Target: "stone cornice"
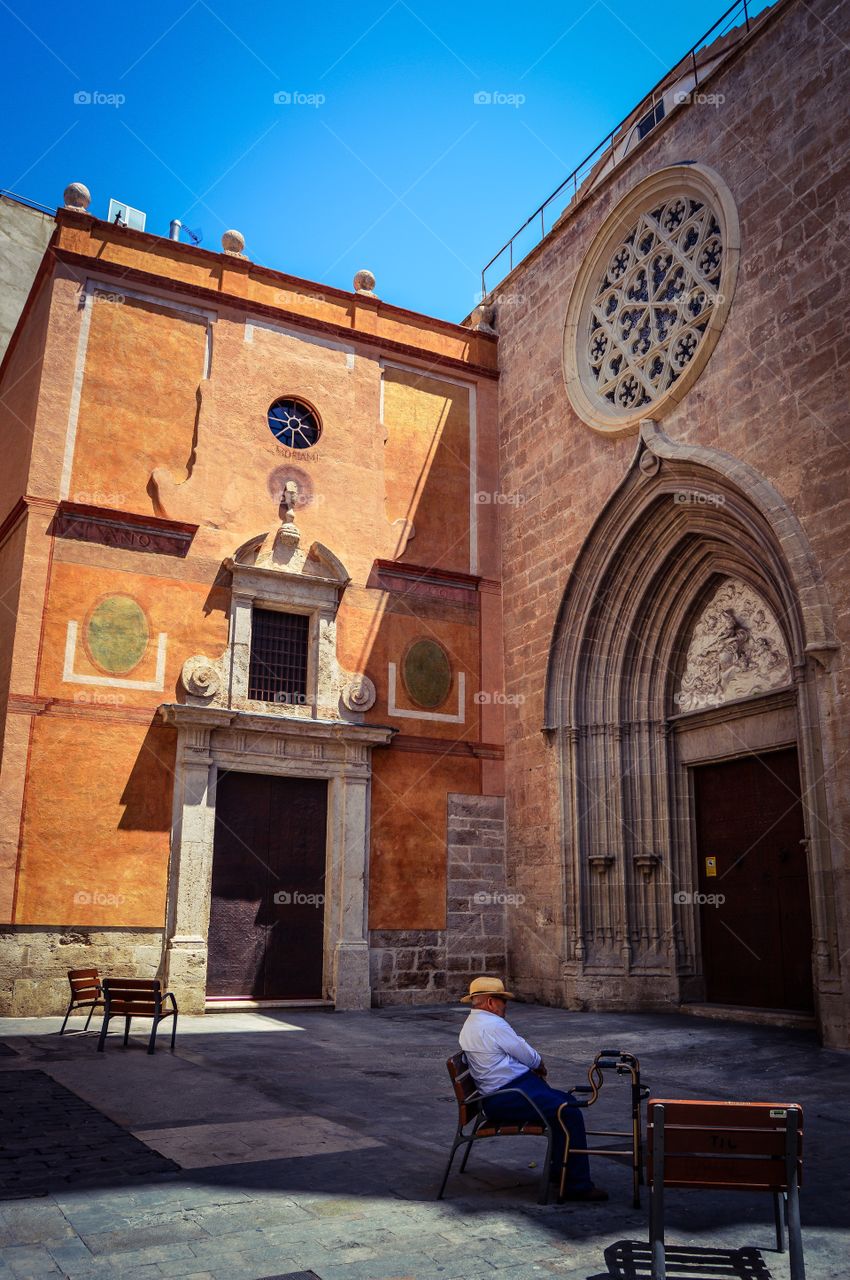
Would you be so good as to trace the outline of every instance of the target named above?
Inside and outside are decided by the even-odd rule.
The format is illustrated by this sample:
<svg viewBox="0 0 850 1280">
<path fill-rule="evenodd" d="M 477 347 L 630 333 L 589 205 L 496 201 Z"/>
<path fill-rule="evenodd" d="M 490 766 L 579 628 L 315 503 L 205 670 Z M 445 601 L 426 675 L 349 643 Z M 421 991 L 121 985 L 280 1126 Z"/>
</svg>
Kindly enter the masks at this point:
<svg viewBox="0 0 850 1280">
<path fill-rule="evenodd" d="M 675 732 L 684 732 L 691 729 L 718 723 L 722 724 L 734 720 L 783 708 L 797 706 L 797 688 L 792 685 L 786 688 L 769 693 L 754 695 L 720 704 L 714 707 L 679 713 L 669 716 L 668 723 Z"/>
<path fill-rule="evenodd" d="M 497 380 L 499 375 L 496 369 L 409 343 L 389 338 L 377 333 L 271 305 L 260 301 L 132 267 L 106 258 L 96 258 L 56 245 L 51 258 L 72 268 L 110 276 L 120 281 L 198 299 L 208 306 L 228 308 L 304 329 L 305 333 L 318 333 L 420 362 L 429 367 L 453 369 L 476 377 Z M 463 335 L 466 341 L 486 338 L 495 345 L 496 339 L 465 328 L 382 304 L 382 309 L 415 319 L 428 329 Z M 121 236 L 141 235 L 159 245 L 162 239 L 122 229 Z M 292 277 L 282 277 L 285 281 L 304 286 L 304 282 Z M 237 259 L 227 259 L 227 266 L 231 271 Z M 339 291 L 340 298 L 360 297 Z M 220 255 L 206 255 L 218 259 Z"/>
<path fill-rule="evenodd" d="M 51 532 L 57 537 L 99 544 L 143 553 L 169 555 L 185 558 L 199 526 L 152 515 L 144 515 L 62 500 L 57 509 Z"/>
<path fill-rule="evenodd" d="M 164 722 L 178 729 L 189 728 L 211 730 L 226 728 L 278 737 L 295 737 L 308 740 L 345 741 L 374 746 L 387 745 L 397 731 L 394 727 L 385 725 L 355 724 L 344 721 L 319 720 L 165 702 L 159 706 L 158 713 Z"/>
<path fill-rule="evenodd" d="M 0 548 L 14 531 L 31 508 L 36 508 L 48 512 L 54 511 L 58 503 L 52 499 L 43 498 L 35 495 L 26 494 L 21 496 L 0 524 Z"/>
</svg>

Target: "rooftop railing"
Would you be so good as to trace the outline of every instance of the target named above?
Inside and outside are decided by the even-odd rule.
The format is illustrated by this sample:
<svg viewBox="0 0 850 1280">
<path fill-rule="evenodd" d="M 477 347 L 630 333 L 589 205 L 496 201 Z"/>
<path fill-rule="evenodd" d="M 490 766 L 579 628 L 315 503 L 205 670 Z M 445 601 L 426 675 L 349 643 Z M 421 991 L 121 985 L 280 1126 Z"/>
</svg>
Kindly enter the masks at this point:
<svg viewBox="0 0 850 1280">
<path fill-rule="evenodd" d="M 630 146 L 631 134 L 639 129 L 649 113 L 654 111 L 662 95 L 661 90 L 688 76 L 692 81 L 692 89 L 698 90 L 700 82 L 699 53 L 740 25 L 748 35 L 752 25 L 773 5 L 759 0 L 736 0 L 673 67 L 669 69 L 639 103 L 576 167 L 527 219 L 486 264 L 481 275 L 481 300 L 547 235 L 547 212 L 549 216 L 548 230 L 552 229 L 557 219 L 570 204 L 579 200 L 581 187 L 593 169 L 609 156 L 613 164 L 624 157 Z M 631 122 L 631 129 L 625 137 L 626 146 L 622 146 L 625 130 Z M 641 136 L 646 136 L 651 130 L 651 124 Z M 490 271 L 501 261 L 500 270 Z M 550 207 L 557 201 L 557 212 Z M 707 74 L 703 64 L 703 76 Z"/>
</svg>

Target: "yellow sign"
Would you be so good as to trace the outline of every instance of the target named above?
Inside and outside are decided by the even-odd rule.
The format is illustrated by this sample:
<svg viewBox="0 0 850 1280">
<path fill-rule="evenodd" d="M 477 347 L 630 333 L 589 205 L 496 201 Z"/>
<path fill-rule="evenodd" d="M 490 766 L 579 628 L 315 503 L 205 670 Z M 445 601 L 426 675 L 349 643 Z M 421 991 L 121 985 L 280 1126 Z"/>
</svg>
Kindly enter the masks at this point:
<svg viewBox="0 0 850 1280">
<path fill-rule="evenodd" d="M 705 858 L 705 867 L 706 877 L 717 877 L 717 860 L 714 856 Z"/>
</svg>

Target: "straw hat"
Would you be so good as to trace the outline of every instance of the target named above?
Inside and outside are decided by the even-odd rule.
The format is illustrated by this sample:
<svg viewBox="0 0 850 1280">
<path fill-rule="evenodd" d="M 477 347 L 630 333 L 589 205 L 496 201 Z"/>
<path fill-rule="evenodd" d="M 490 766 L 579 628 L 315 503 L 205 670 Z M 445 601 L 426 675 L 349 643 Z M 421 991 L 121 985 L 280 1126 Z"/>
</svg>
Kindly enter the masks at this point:
<svg viewBox="0 0 850 1280">
<path fill-rule="evenodd" d="M 473 996 L 478 995 L 496 996 L 506 1000 L 510 1000 L 515 998 L 513 993 L 506 991 L 502 979 L 485 976 L 481 976 L 471 981 L 468 994 L 461 998 L 461 1003 L 471 1003 Z"/>
</svg>

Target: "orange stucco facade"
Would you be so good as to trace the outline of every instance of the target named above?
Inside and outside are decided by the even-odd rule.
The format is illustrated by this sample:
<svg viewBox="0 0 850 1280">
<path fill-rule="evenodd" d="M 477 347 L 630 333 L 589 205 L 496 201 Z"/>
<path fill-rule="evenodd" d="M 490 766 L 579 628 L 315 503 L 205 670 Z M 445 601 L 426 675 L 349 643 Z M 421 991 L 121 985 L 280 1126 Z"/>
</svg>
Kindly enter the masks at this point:
<svg viewBox="0 0 850 1280">
<path fill-rule="evenodd" d="M 496 341 L 491 335 L 408 313 L 369 296 L 325 289 L 257 267 L 244 258 L 206 252 L 60 210 L 54 237 L 0 372 L 0 449 L 3 455 L 0 572 L 10 608 L 3 611 L 0 692 L 3 738 L 0 910 L 7 925 L 8 1006 L 15 1012 L 43 1011 L 60 1003 L 65 968 L 89 960 L 149 973 L 168 943 L 168 904 L 175 874 L 175 730 L 158 714 L 161 705 L 186 703 L 181 671 L 193 654 L 220 660 L 229 645 L 232 579 L 225 562 L 248 542 L 279 527 L 286 482 L 297 485 L 296 517 L 301 545 L 328 548 L 346 570 L 335 614 L 336 663 L 374 684 L 375 701 L 356 721 L 386 727 L 387 743 L 370 750 L 366 869 L 368 922 L 383 951 L 416 931 L 419 944 L 446 948 L 450 797 L 477 798 L 497 812 L 502 789 L 502 708 L 485 693 L 502 687 L 497 506 Z M 404 655 L 423 638 L 437 643 L 451 667 L 448 688 L 439 703 L 425 706 L 405 687 Z M 291 396 L 313 408 L 322 426 L 316 445 L 300 450 L 280 444 L 267 423 L 269 406 Z M 373 969 L 375 999 L 390 965 L 385 956 Z M 323 995 L 335 997 L 330 974 Z"/>
</svg>

